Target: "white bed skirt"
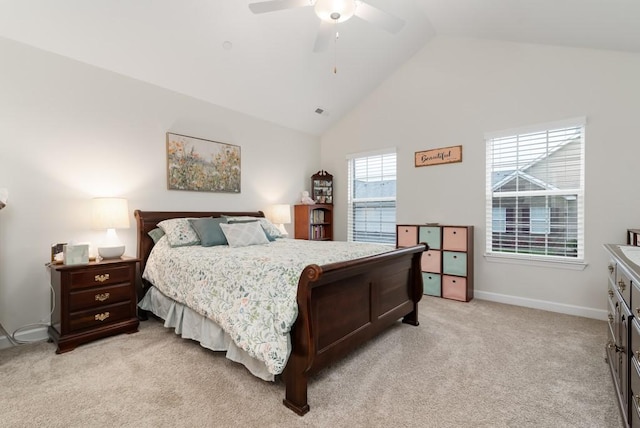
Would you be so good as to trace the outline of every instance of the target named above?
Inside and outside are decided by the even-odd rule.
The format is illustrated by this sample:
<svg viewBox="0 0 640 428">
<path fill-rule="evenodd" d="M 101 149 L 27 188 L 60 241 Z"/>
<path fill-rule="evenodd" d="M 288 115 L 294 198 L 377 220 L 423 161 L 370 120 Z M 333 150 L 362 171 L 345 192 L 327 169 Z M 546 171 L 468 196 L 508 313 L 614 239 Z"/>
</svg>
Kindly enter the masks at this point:
<svg viewBox="0 0 640 428">
<path fill-rule="evenodd" d="M 267 381 L 274 381 L 274 375 L 268 371 L 264 363 L 250 356 L 247 352 L 236 346 L 229 336 L 218 324 L 187 307 L 168 298 L 155 287 L 151 287 L 137 306 L 148 311 L 165 320 L 164 327 L 175 329 L 175 333 L 186 339 L 198 341 L 202 347 L 215 351 L 226 351 L 226 358 L 243 365 L 255 376 Z"/>
</svg>

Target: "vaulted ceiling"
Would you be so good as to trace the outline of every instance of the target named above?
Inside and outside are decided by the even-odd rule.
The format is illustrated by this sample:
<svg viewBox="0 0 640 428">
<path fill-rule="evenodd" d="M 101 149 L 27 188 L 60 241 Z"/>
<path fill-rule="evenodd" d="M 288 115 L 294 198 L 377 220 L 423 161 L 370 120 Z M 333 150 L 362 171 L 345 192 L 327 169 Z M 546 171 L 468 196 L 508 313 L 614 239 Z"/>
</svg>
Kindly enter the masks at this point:
<svg viewBox="0 0 640 428">
<path fill-rule="evenodd" d="M 259 0 L 0 0 L 0 36 L 144 81 L 293 129 L 319 135 L 352 108 L 396 69 L 432 39 L 439 36 L 463 37 L 633 52 L 640 53 L 640 0 L 362 0 L 368 4 L 404 20 L 405 24 L 395 35 L 357 16 L 337 26 L 340 37 L 321 52 L 313 52 L 320 22 L 312 7 L 300 7 L 255 15 L 247 6 Z"/>
</svg>

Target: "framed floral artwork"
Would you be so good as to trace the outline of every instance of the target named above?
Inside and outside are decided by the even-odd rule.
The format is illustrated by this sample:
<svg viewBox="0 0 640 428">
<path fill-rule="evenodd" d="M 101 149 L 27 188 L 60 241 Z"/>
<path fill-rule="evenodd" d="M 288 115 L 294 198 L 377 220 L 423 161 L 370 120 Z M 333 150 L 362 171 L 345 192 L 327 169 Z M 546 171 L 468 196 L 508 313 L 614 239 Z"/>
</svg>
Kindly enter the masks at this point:
<svg viewBox="0 0 640 428">
<path fill-rule="evenodd" d="M 240 146 L 223 143 L 167 132 L 166 136 L 167 168 L 168 190 L 180 190 L 214 192 L 241 193 L 241 156 Z"/>
</svg>

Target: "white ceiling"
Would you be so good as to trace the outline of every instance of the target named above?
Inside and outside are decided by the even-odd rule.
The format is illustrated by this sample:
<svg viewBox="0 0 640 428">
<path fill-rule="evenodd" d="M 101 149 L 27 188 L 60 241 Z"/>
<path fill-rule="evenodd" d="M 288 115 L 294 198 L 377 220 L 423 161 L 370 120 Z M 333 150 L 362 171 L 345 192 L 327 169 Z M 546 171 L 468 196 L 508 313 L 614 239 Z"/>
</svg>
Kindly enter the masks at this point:
<svg viewBox="0 0 640 428">
<path fill-rule="evenodd" d="M 319 135 L 354 106 L 398 67 L 435 36 L 466 37 L 624 51 L 640 53 L 640 0 L 363 0 L 404 20 L 406 24 L 398 34 L 391 34 L 368 22 L 355 17 L 339 25 L 340 39 L 323 53 L 313 53 L 313 47 L 320 22 L 311 6 L 256 15 L 247 7 L 258 0 L 0 0 L 0 36 L 30 45 L 185 94 L 293 129 Z M 314 113 L 318 106 L 326 111 L 321 115 Z M 231 42 L 231 49 L 224 48 L 225 42 Z M 337 75 L 331 72 L 336 65 Z"/>
</svg>

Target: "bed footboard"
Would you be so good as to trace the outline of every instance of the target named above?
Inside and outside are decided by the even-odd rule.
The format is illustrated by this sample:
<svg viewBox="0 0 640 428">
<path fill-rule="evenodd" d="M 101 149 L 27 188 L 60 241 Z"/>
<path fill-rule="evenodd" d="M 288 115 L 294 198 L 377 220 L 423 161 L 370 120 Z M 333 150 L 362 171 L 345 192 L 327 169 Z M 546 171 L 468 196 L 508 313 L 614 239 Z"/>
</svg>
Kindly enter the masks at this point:
<svg viewBox="0 0 640 428">
<path fill-rule="evenodd" d="M 309 376 L 350 352 L 401 318 L 405 323 L 418 326 L 418 304 L 423 294 L 423 285 L 420 264 L 421 257 L 427 246 L 421 245 L 395 250 L 391 252 L 350 261 L 321 266 L 311 265 L 305 268 L 299 281 L 297 298 L 299 313 L 291 332 L 292 352 L 283 373 L 286 390 L 284 404 L 301 416 L 310 410 L 307 400 L 307 384 Z"/>
</svg>

